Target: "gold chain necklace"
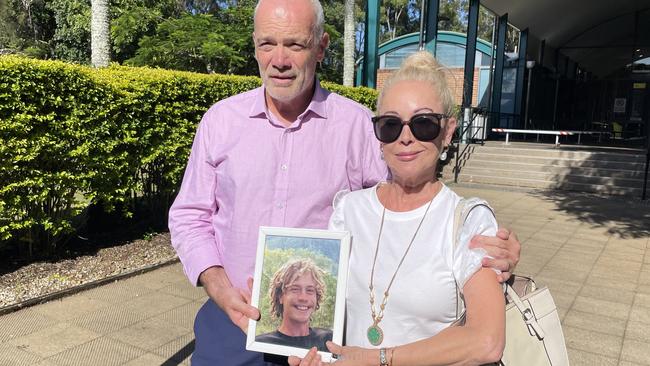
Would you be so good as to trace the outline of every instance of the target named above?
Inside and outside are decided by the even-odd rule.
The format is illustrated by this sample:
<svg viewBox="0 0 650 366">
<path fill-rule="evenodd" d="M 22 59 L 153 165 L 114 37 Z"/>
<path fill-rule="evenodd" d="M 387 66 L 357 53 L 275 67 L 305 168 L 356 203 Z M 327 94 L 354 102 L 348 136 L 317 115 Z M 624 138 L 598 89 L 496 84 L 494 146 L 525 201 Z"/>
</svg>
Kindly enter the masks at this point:
<svg viewBox="0 0 650 366">
<path fill-rule="evenodd" d="M 381 221 L 373 262 L 369 287 L 370 293 L 370 300 L 371 315 L 374 323 L 367 329 L 367 338 L 373 346 L 379 346 L 383 341 L 384 336 L 383 331 L 378 324 L 383 319 L 385 306 L 389 295 L 389 291 L 398 272 L 405 258 L 408 253 L 433 201 L 433 197 L 428 205 L 422 218 L 393 275 L 384 293 L 383 299 L 379 307 L 380 309 L 378 314 L 375 309 L 374 282 L 374 273 L 381 235 L 382 233 L 386 209 L 384 205 Z"/>
</svg>

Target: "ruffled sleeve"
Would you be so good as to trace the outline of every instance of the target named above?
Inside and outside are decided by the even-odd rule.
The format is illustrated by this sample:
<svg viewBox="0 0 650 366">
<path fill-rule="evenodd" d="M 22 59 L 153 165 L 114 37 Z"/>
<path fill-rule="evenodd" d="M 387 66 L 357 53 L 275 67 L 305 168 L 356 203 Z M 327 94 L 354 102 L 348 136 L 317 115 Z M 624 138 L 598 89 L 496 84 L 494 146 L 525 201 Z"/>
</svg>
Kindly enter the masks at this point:
<svg viewBox="0 0 650 366">
<path fill-rule="evenodd" d="M 489 209 L 483 206 L 476 206 L 470 213 L 467 219 L 461 229 L 459 240 L 454 252 L 453 270 L 455 279 L 457 280 L 461 292 L 468 279 L 482 267 L 481 261 L 485 257 L 487 257 L 487 253 L 483 248 L 469 249 L 469 242 L 474 235 L 496 236 L 497 224 L 495 217 Z"/>
<path fill-rule="evenodd" d="M 346 230 L 345 227 L 344 208 L 347 194 L 351 192 L 348 190 L 341 190 L 334 195 L 332 206 L 333 204 L 333 212 L 331 216 L 329 221 L 328 228 L 330 230 L 342 231 Z"/>
</svg>

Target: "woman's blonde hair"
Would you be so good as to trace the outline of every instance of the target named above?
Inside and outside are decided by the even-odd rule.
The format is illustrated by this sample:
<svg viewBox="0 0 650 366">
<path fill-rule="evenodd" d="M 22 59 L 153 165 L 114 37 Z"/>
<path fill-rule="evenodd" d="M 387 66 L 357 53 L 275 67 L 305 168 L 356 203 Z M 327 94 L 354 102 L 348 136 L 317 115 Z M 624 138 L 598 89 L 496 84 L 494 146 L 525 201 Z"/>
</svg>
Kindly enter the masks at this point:
<svg viewBox="0 0 650 366">
<path fill-rule="evenodd" d="M 443 113 L 447 115 L 452 115 L 454 105 L 452 93 L 447 83 L 446 74 L 446 70 L 428 51 L 418 51 L 405 59 L 402 63 L 399 69 L 395 72 L 386 80 L 377 100 L 377 110 L 380 109 L 386 91 L 390 89 L 392 85 L 400 81 L 420 81 L 427 82 L 433 87 L 440 97 L 444 109 Z"/>
</svg>

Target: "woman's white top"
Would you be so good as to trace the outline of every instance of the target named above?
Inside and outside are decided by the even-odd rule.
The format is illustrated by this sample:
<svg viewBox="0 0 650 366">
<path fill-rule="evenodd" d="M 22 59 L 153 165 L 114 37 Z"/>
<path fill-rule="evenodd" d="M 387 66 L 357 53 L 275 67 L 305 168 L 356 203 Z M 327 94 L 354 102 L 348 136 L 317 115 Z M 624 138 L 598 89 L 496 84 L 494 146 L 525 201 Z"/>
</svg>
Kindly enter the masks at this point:
<svg viewBox="0 0 650 366">
<path fill-rule="evenodd" d="M 476 234 L 495 236 L 498 225 L 492 213 L 482 205 L 473 210 L 462 228 L 458 245 L 453 254 L 452 232 L 455 208 L 461 198 L 443 184 L 441 191 L 435 196 L 424 221 L 391 287 L 382 320 L 379 325 L 385 335 L 380 347 L 391 347 L 412 342 L 433 336 L 452 323 L 456 317 L 456 289 L 453 276 L 458 280 L 461 289 L 469 278 L 481 268 L 481 259 L 486 256 L 485 250 L 468 248 L 469 241 Z M 330 230 L 344 230 L 351 232 L 352 240 L 346 304 L 346 345 L 374 348 L 367 339 L 367 329 L 373 324 L 369 300 L 369 287 L 371 271 L 379 232 L 383 207 L 377 196 L 375 187 L 353 192 L 339 192 L 334 199 L 334 210 L 329 225 Z M 428 203 L 414 210 L 405 212 L 394 212 L 386 209 L 374 276 L 375 306 L 377 313 L 386 289 L 427 208 Z"/>
</svg>

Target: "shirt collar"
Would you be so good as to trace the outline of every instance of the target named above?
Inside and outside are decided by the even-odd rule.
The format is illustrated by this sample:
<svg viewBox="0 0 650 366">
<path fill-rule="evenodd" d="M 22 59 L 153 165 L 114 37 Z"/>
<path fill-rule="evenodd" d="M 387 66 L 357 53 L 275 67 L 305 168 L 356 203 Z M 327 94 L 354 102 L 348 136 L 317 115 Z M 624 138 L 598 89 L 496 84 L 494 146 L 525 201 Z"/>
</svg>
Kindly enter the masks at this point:
<svg viewBox="0 0 650 366">
<path fill-rule="evenodd" d="M 310 103 L 301 115 L 300 120 L 310 112 L 314 113 L 316 116 L 327 119 L 327 99 L 329 92 L 321 87 L 319 80 L 315 79 L 315 87 L 314 94 Z M 250 110 L 249 117 L 253 118 L 263 116 L 270 118 L 267 109 L 265 97 L 265 86 L 256 89 L 254 100 Z"/>
</svg>

